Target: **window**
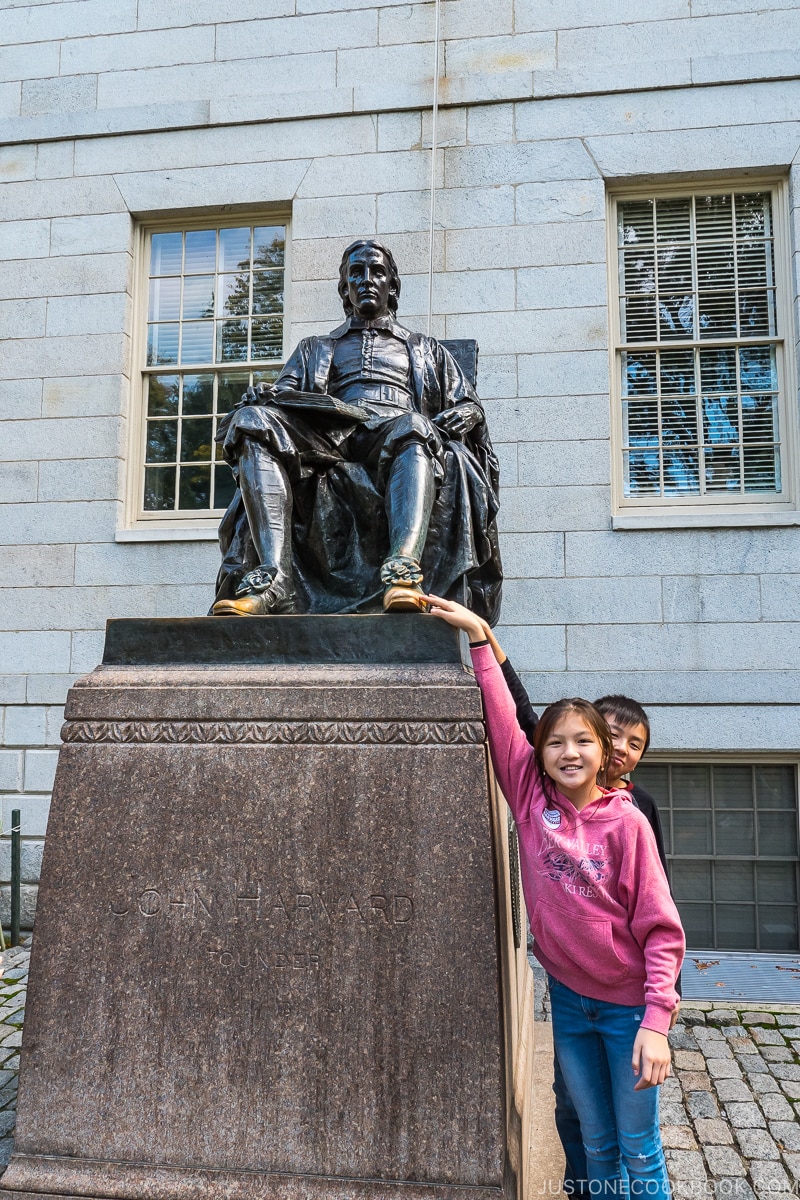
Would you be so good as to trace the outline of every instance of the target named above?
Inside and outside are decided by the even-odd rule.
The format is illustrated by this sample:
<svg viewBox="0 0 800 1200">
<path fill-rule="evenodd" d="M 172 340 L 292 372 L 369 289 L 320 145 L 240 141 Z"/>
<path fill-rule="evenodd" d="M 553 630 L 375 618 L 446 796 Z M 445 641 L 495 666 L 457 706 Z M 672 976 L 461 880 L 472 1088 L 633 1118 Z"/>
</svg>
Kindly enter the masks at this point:
<svg viewBox="0 0 800 1200">
<path fill-rule="evenodd" d="M 689 949 L 750 950 L 793 953 L 800 949 L 798 922 L 800 851 L 798 844 L 798 803 L 795 765 L 782 763 L 675 763 L 638 766 L 634 779 L 656 798 L 662 820 L 673 893 L 683 921 Z"/>
<path fill-rule="evenodd" d="M 688 512 L 792 506 L 791 463 L 787 371 L 783 347 L 789 329 L 783 187 L 770 185 L 619 195 L 612 199 L 617 304 L 613 313 L 615 405 L 618 444 L 616 512 L 680 509 Z"/>
<path fill-rule="evenodd" d="M 132 515 L 135 522 L 176 524 L 205 517 L 213 526 L 236 489 L 233 475 L 214 439 L 220 418 L 231 409 L 251 383 L 272 382 L 279 374 L 284 356 L 286 223 L 240 219 L 229 224 L 206 223 L 179 228 L 159 226 L 144 230 L 143 256 L 146 279 L 146 333 L 139 339 L 142 368 L 141 422 L 137 431 L 138 464 Z"/>
</svg>

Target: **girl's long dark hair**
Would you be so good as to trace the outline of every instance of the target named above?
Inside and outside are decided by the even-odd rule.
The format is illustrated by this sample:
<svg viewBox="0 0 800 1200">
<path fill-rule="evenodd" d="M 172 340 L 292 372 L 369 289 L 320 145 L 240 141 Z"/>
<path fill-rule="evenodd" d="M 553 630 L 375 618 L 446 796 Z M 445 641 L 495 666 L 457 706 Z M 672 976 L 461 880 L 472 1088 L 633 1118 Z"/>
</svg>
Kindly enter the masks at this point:
<svg viewBox="0 0 800 1200">
<path fill-rule="evenodd" d="M 542 714 L 536 726 L 533 744 L 535 760 L 545 793 L 550 803 L 555 800 L 556 787 L 544 770 L 543 749 L 555 726 L 561 718 L 570 712 L 575 712 L 582 718 L 599 743 L 602 751 L 601 767 L 596 780 L 601 786 L 605 785 L 608 769 L 613 753 L 613 744 L 610 730 L 605 718 L 594 704 L 581 698 L 570 698 L 560 700 L 548 706 Z"/>
</svg>

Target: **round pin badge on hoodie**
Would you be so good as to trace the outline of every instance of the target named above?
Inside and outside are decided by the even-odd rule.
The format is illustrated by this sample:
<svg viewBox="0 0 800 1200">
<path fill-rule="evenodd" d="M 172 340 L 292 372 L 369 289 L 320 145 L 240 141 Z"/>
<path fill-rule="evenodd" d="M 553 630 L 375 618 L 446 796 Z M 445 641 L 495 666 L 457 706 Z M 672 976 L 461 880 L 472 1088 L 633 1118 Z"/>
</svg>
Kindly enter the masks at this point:
<svg viewBox="0 0 800 1200">
<path fill-rule="evenodd" d="M 546 826 L 552 829 L 559 829 L 561 822 L 561 814 L 559 810 L 555 809 L 549 809 L 545 808 L 543 811 L 543 819 Z"/>
</svg>

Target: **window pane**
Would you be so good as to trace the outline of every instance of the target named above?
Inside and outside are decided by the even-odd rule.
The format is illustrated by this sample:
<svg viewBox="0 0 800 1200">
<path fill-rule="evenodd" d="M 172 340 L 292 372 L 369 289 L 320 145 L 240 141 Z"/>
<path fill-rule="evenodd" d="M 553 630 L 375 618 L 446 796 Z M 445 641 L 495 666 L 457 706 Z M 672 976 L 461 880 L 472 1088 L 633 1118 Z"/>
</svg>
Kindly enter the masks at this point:
<svg viewBox="0 0 800 1200">
<path fill-rule="evenodd" d="M 251 232 L 249 227 L 221 229 L 219 236 L 220 243 L 218 270 L 223 271 L 230 271 L 249 270 L 250 264 L 250 254 Z"/>
<path fill-rule="evenodd" d="M 151 366 L 155 365 L 177 363 L 178 359 L 178 342 L 180 325 L 176 324 L 167 324 L 165 325 L 149 325 L 148 332 L 147 365 Z"/>
<path fill-rule="evenodd" d="M 217 322 L 217 361 L 246 360 L 248 356 L 248 321 L 229 321 Z"/>
<path fill-rule="evenodd" d="M 692 451 L 665 451 L 663 455 L 664 483 L 664 491 L 665 495 L 686 494 L 694 494 L 699 492 L 699 457 L 697 453 Z"/>
<path fill-rule="evenodd" d="M 211 363 L 213 356 L 213 337 L 214 325 L 213 321 L 204 321 L 200 322 L 187 322 L 183 324 L 181 352 L 181 360 L 183 364 L 198 363 Z"/>
<path fill-rule="evenodd" d="M 707 448 L 705 455 L 705 484 L 707 492 L 738 492 L 740 488 L 741 464 L 738 449 L 717 449 Z"/>
<path fill-rule="evenodd" d="M 214 507 L 218 509 L 228 507 L 232 500 L 236 489 L 236 481 L 229 466 L 224 464 L 215 467 L 214 478 Z"/>
<path fill-rule="evenodd" d="M 739 244 L 736 251 L 737 271 L 739 286 L 743 288 L 767 286 L 774 282 L 774 273 L 772 257 L 772 242 L 756 242 L 751 244 L 743 243 Z"/>
<path fill-rule="evenodd" d="M 672 783 L 673 805 L 685 807 L 710 807 L 711 803 L 710 780 L 710 768 L 705 765 L 676 764 L 672 769 Z"/>
<path fill-rule="evenodd" d="M 655 341 L 657 337 L 657 310 L 655 300 L 649 297 L 639 297 L 633 296 L 621 301 L 621 318 L 622 338 L 623 342 L 648 342 Z"/>
<path fill-rule="evenodd" d="M 737 332 L 736 317 L 736 297 L 734 292 L 700 293 L 698 306 L 699 314 L 698 322 L 700 338 L 734 338 Z"/>
<path fill-rule="evenodd" d="M 270 226 L 266 227 L 256 227 L 254 231 L 254 250 L 253 261 L 254 267 L 283 267 L 285 263 L 285 231 L 283 226 Z"/>
<path fill-rule="evenodd" d="M 781 492 L 780 461 L 778 449 L 762 448 L 757 448 L 746 446 L 743 451 L 744 485 L 745 492 Z"/>
<path fill-rule="evenodd" d="M 661 390 L 664 395 L 677 395 L 684 396 L 696 394 L 696 378 L 694 352 L 690 350 L 662 350 L 659 354 L 659 363 Z"/>
<path fill-rule="evenodd" d="M 180 277 L 168 277 L 166 278 L 152 279 L 150 283 L 150 291 L 148 320 L 155 321 L 177 320 L 180 316 L 180 303 L 181 281 Z"/>
<path fill-rule="evenodd" d="M 283 280 L 283 273 L 276 271 L 256 273 L 253 278 L 253 313 L 260 314 L 269 314 L 282 313 L 284 305 Z"/>
<path fill-rule="evenodd" d="M 181 461 L 186 462 L 194 460 L 200 460 L 209 461 L 212 456 L 213 432 L 213 423 L 211 418 L 183 419 L 181 433 Z"/>
<path fill-rule="evenodd" d="M 144 503 L 143 507 L 147 511 L 173 510 L 175 505 L 175 477 L 176 467 L 146 467 L 145 472 Z"/>
<path fill-rule="evenodd" d="M 768 902 L 791 903 L 797 903 L 797 869 L 795 864 L 787 864 L 764 863 L 758 862 L 757 868 L 759 904 L 763 904 Z"/>
<path fill-rule="evenodd" d="M 699 244 L 697 251 L 697 263 L 698 285 L 701 290 L 733 288 L 735 284 L 735 263 L 734 248 L 731 242 Z"/>
<path fill-rule="evenodd" d="M 699 354 L 702 390 L 706 392 L 721 393 L 736 389 L 736 351 L 732 349 L 703 349 Z"/>
<path fill-rule="evenodd" d="M 756 803 L 758 808 L 774 808 L 795 811 L 797 807 L 797 800 L 795 788 L 795 770 L 791 765 L 763 764 L 757 766 L 755 771 L 756 789 Z"/>
<path fill-rule="evenodd" d="M 210 494 L 211 466 L 205 466 L 201 467 L 187 466 L 180 468 L 179 505 L 180 509 L 210 509 Z"/>
<path fill-rule="evenodd" d="M 711 900 L 712 896 L 711 875 L 711 864 L 706 861 L 693 862 L 689 861 L 683 862 L 675 861 L 672 866 L 671 876 L 673 893 L 676 900 Z"/>
<path fill-rule="evenodd" d="M 716 862 L 714 867 L 715 877 L 715 893 L 717 901 L 732 901 L 755 902 L 755 883 L 754 864 L 746 862 L 730 863 Z"/>
<path fill-rule="evenodd" d="M 717 929 L 717 945 L 719 949 L 737 950 L 752 949 L 756 944 L 756 911 L 754 905 L 734 904 L 719 904 L 716 911 Z"/>
<path fill-rule="evenodd" d="M 183 381 L 183 415 L 203 414 L 211 413 L 213 409 L 213 377 L 210 373 L 203 375 L 185 375 Z"/>
<path fill-rule="evenodd" d="M 740 331 L 742 337 L 774 336 L 776 324 L 775 315 L 775 295 L 773 290 L 767 291 L 749 291 L 739 295 L 739 311 Z"/>
<path fill-rule="evenodd" d="M 669 767 L 665 765 L 644 764 L 637 767 L 633 777 L 635 782 L 640 785 L 654 797 L 663 816 L 669 805 Z"/>
<path fill-rule="evenodd" d="M 714 803 L 716 808 L 737 808 L 752 809 L 754 805 L 752 768 L 748 766 L 721 765 L 715 767 L 713 776 L 714 788 Z"/>
<path fill-rule="evenodd" d="M 706 904 L 682 902 L 678 906 L 679 912 L 686 936 L 687 947 L 694 949 L 700 949 L 713 948 L 714 944 L 712 907 L 710 903 Z"/>
<path fill-rule="evenodd" d="M 279 376 L 282 368 L 277 364 L 272 366 L 263 366 L 258 368 L 253 371 L 253 385 L 261 383 L 273 384 Z"/>
<path fill-rule="evenodd" d="M 743 391 L 762 391 L 777 390 L 778 382 L 774 348 L 769 346 L 750 346 L 741 348 L 738 353 L 741 385 Z"/>
<path fill-rule="evenodd" d="M 213 317 L 214 313 L 214 276 L 196 276 L 185 280 L 184 286 L 182 315 L 184 319 L 195 319 Z"/>
<path fill-rule="evenodd" d="M 672 446 L 676 444 L 688 444 L 696 447 L 698 440 L 697 415 L 695 398 L 690 396 L 685 398 L 663 398 L 661 406 L 662 434 L 663 441 L 665 446 Z"/>
<path fill-rule="evenodd" d="M 185 251 L 185 273 L 190 274 L 214 272 L 216 264 L 216 229 L 197 231 L 190 231 L 186 232 Z"/>
<path fill-rule="evenodd" d="M 656 353 L 642 353 L 638 354 L 622 354 L 622 388 L 624 396 L 655 396 L 658 389 L 657 378 Z"/>
<path fill-rule="evenodd" d="M 252 323 L 252 348 L 251 353 L 253 360 L 276 358 L 281 357 L 282 347 L 282 319 L 274 317 L 263 319 L 254 319 Z"/>
<path fill-rule="evenodd" d="M 797 906 L 759 905 L 759 914 L 760 949 L 766 951 L 790 953 L 798 950 L 798 911 Z"/>
<path fill-rule="evenodd" d="M 777 413 L 777 397 L 770 395 L 765 396 L 748 394 L 742 397 L 742 438 L 744 442 L 772 443 L 776 440 L 778 432 Z"/>
<path fill-rule="evenodd" d="M 697 196 L 695 201 L 697 234 L 698 240 L 728 238 L 733 238 L 733 212 L 732 199 L 730 195 L 711 195 L 709 196 Z"/>
<path fill-rule="evenodd" d="M 220 276 L 219 285 L 219 310 L 218 315 L 247 315 L 250 310 L 250 274 L 245 272 L 234 275 L 226 275 Z"/>
<path fill-rule="evenodd" d="M 180 275 L 181 271 L 182 247 L 182 236 L 181 232 L 154 234 L 151 240 L 151 249 L 150 276 L 171 275 Z"/>
<path fill-rule="evenodd" d="M 739 193 L 735 196 L 736 218 L 736 236 L 741 239 L 772 237 L 771 207 L 770 196 L 768 192 L 752 192 L 750 193 Z"/>
<path fill-rule="evenodd" d="M 164 375 L 162 376 L 150 376 L 148 380 L 148 400 L 147 411 L 149 416 L 166 416 L 178 414 L 179 389 L 179 375 Z"/>
<path fill-rule="evenodd" d="M 677 198 L 679 199 L 661 200 L 656 201 L 656 217 L 657 241 L 662 242 L 688 241 L 691 237 L 691 200 L 687 198 Z"/>
<path fill-rule="evenodd" d="M 797 817 L 791 813 L 760 811 L 758 817 L 759 855 L 777 857 L 796 857 L 798 853 L 797 842 Z"/>
<path fill-rule="evenodd" d="M 148 421 L 147 436 L 146 461 L 152 463 L 175 462 L 177 445 L 177 421 L 166 420 Z"/>
<path fill-rule="evenodd" d="M 693 296 L 689 294 L 665 295 L 660 293 L 658 306 L 659 318 L 659 335 L 662 340 L 686 340 L 694 337 L 695 304 Z"/>
<path fill-rule="evenodd" d="M 712 853 L 711 815 L 710 811 L 696 811 L 677 808 L 673 810 L 674 855 L 703 855 Z"/>
<path fill-rule="evenodd" d="M 716 853 L 722 855 L 755 855 L 755 845 L 754 814 L 750 812 L 736 811 L 716 811 L 715 816 Z"/>
<path fill-rule="evenodd" d="M 222 374 L 218 378 L 217 412 L 222 413 L 229 411 L 239 402 L 249 386 L 250 378 L 249 373 L 236 373 L 232 374 Z"/>
<path fill-rule="evenodd" d="M 654 200 L 647 200 L 627 201 L 619 205 L 618 216 L 618 223 L 619 245 L 627 245 L 645 243 L 652 243 L 654 239 Z"/>
</svg>

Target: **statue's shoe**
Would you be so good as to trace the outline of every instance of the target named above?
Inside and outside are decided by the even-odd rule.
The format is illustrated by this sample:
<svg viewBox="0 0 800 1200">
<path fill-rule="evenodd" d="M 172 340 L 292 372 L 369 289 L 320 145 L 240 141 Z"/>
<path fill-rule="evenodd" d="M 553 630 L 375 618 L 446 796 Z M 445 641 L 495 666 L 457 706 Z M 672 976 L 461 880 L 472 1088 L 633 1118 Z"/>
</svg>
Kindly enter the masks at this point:
<svg viewBox="0 0 800 1200">
<path fill-rule="evenodd" d="M 383 599 L 383 607 L 385 612 L 401 612 L 410 611 L 425 612 L 428 608 L 421 588 L 416 585 L 403 585 L 397 584 L 391 586 L 385 591 Z"/>
<path fill-rule="evenodd" d="M 273 579 L 269 586 L 261 587 L 256 590 L 243 591 L 239 588 L 235 597 L 218 601 L 212 606 L 212 614 L 222 616 L 242 616 L 275 615 L 296 612 L 296 595 L 285 586 L 281 581 Z"/>
</svg>

